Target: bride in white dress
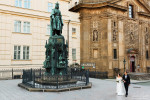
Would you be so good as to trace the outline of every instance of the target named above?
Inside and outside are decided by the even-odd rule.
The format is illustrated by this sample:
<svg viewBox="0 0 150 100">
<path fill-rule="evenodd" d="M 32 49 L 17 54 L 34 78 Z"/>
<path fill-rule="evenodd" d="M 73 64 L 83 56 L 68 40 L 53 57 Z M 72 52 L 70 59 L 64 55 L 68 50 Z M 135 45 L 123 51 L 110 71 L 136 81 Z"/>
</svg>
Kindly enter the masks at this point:
<svg viewBox="0 0 150 100">
<path fill-rule="evenodd" d="M 122 78 L 119 73 L 118 76 L 116 77 L 117 87 L 116 88 L 117 92 L 116 90 L 117 94 L 118 95 L 125 95 L 125 89 L 124 84 L 122 80 Z"/>
</svg>

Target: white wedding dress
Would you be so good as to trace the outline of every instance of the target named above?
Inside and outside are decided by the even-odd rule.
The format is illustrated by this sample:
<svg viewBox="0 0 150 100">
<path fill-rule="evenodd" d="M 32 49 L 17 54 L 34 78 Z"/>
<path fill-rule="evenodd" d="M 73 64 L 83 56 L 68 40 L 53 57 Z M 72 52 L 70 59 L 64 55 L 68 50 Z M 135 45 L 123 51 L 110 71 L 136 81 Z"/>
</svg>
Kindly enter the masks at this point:
<svg viewBox="0 0 150 100">
<path fill-rule="evenodd" d="M 118 80 L 116 89 L 117 91 L 116 90 L 117 94 L 118 95 L 125 95 L 125 89 L 124 84 L 122 80 L 122 77 L 117 77 L 116 80 L 117 82 Z"/>
</svg>

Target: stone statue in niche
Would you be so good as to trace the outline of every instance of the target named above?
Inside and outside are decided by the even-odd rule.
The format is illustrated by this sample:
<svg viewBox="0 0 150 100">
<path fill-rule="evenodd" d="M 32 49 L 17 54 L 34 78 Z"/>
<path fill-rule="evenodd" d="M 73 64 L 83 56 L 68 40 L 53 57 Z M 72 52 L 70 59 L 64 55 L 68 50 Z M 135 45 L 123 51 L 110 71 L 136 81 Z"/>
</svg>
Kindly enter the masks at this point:
<svg viewBox="0 0 150 100">
<path fill-rule="evenodd" d="M 99 31 L 95 30 L 93 32 L 93 41 L 98 41 L 98 32 Z"/>
<path fill-rule="evenodd" d="M 134 37 L 133 32 L 131 32 L 130 36 L 130 40 L 133 41 Z"/>
<path fill-rule="evenodd" d="M 115 30 L 113 30 L 113 41 L 116 41 L 117 39 L 117 35 Z"/>
<path fill-rule="evenodd" d="M 149 39 L 148 34 L 145 35 L 145 41 L 147 45 L 149 42 L 148 43 Z"/>
</svg>

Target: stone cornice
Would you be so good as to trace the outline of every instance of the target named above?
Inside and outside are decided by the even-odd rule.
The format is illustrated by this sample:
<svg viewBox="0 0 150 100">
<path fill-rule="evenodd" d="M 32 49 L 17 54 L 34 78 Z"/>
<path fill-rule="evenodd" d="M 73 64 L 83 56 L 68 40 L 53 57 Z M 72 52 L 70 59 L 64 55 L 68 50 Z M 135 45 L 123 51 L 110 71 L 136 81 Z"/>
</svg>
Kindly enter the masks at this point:
<svg viewBox="0 0 150 100">
<path fill-rule="evenodd" d="M 123 0 L 113 0 L 109 2 L 111 3 L 115 3 Z"/>
<path fill-rule="evenodd" d="M 150 13 L 150 6 L 143 0 L 136 0 L 139 1 Z"/>
<path fill-rule="evenodd" d="M 40 19 L 49 20 L 50 20 L 50 17 L 48 16 L 44 16 L 31 14 L 18 12 L 11 11 L 5 10 L 0 9 L 0 13 L 9 14 L 14 15 L 27 17 Z M 73 23 L 80 24 L 80 22 L 76 21 L 72 21 L 69 23 Z M 68 20 L 67 19 L 63 19 L 64 23 L 68 23 Z M 48 13 L 48 15 L 49 15 L 49 14 Z"/>
<path fill-rule="evenodd" d="M 49 12 L 36 10 L 23 8 L 19 7 L 12 6 L 10 5 L 0 4 L 0 13 L 8 14 L 13 15 L 21 16 L 33 18 L 42 19 L 46 20 L 50 20 L 50 13 Z M 64 17 L 63 21 L 66 22 L 67 22 L 67 21 L 69 17 L 68 15 L 61 15 Z M 77 21 L 70 21 L 74 23 L 75 23 L 75 22 L 79 24 L 81 23 Z"/>
<path fill-rule="evenodd" d="M 106 7 L 110 7 L 115 8 L 122 11 L 127 11 L 128 8 L 126 7 L 115 4 L 107 2 L 103 3 L 93 4 L 85 4 L 79 3 L 79 4 L 75 6 L 68 10 L 70 11 L 77 12 L 82 8 L 92 9 Z"/>
<path fill-rule="evenodd" d="M 150 17 L 150 14 L 148 13 L 142 12 L 138 12 L 139 15 L 147 17 Z"/>
</svg>

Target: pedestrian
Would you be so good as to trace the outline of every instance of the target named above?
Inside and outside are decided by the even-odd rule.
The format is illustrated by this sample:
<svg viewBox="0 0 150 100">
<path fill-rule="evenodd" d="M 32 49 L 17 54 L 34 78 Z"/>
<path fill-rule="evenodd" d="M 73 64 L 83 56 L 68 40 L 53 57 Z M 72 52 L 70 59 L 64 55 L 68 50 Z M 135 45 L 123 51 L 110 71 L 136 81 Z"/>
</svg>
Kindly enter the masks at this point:
<svg viewBox="0 0 150 100">
<path fill-rule="evenodd" d="M 128 94 L 128 90 L 130 83 L 130 77 L 127 73 L 127 71 L 125 71 L 123 77 L 122 77 L 124 84 L 124 86 L 126 91 L 126 95 L 125 95 L 127 98 Z"/>
</svg>

